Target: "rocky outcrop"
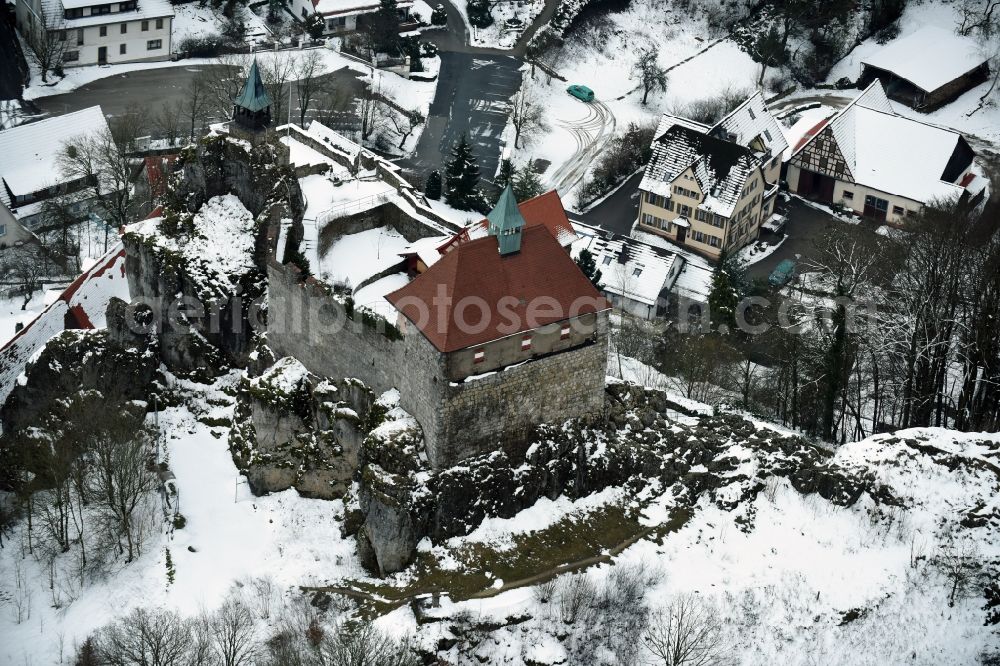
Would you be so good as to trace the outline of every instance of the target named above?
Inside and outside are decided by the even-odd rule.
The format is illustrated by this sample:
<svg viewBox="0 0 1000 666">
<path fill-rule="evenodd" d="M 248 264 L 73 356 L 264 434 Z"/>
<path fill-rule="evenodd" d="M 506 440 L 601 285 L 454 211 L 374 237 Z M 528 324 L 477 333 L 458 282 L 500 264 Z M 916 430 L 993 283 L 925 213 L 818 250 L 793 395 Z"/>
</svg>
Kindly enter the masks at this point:
<svg viewBox="0 0 1000 666">
<path fill-rule="evenodd" d="M 240 386 L 230 445 L 237 464 L 246 474 L 251 488 L 257 495 L 293 487 L 304 496 L 326 499 L 342 497 L 354 479 L 359 466 L 359 455 L 368 421 L 373 416 L 374 394 L 357 380 L 344 380 L 339 383 L 323 380 L 308 372 L 297 360 L 287 357 L 279 360 L 259 376 L 245 379 Z"/>
<path fill-rule="evenodd" d="M 676 497 L 692 505 L 705 495 L 723 509 L 738 512 L 735 523 L 748 530 L 753 522 L 752 500 L 764 489 L 767 476 L 787 477 L 801 493 L 815 493 L 838 505 L 851 505 L 865 490 L 887 502 L 893 501 L 871 478 L 837 468 L 829 452 L 802 439 L 757 426 L 740 416 L 691 414 L 693 425 L 682 425 L 675 417 L 682 406 L 671 403 L 662 392 L 620 383 L 607 387 L 607 419 L 597 424 L 577 420 L 558 425 L 540 426 L 523 459 L 513 459 L 502 450 L 463 461 L 461 465 L 436 472 L 429 468 L 417 442 L 402 429 L 381 436 L 377 429 L 365 440 L 357 504 L 360 515 L 355 521 L 362 554 L 370 554 L 371 568 L 382 575 L 404 568 L 412 557 L 417 543 L 425 536 L 436 542 L 471 532 L 488 516 L 508 518 L 545 497 L 581 497 L 612 486 L 642 486 L 655 481 L 660 488 L 672 488 Z M 757 464 L 744 465 L 748 450 Z"/>
<path fill-rule="evenodd" d="M 158 368 L 155 339 L 129 329 L 125 324 L 125 303 L 114 298 L 108 308 L 109 330 L 67 330 L 50 339 L 37 358 L 25 371 L 26 379 L 15 387 L 3 406 L 2 417 L 3 433 L 12 433 L 24 427 L 38 424 L 42 416 L 51 410 L 55 402 L 83 391 L 97 391 L 108 406 L 144 398 Z"/>
</svg>

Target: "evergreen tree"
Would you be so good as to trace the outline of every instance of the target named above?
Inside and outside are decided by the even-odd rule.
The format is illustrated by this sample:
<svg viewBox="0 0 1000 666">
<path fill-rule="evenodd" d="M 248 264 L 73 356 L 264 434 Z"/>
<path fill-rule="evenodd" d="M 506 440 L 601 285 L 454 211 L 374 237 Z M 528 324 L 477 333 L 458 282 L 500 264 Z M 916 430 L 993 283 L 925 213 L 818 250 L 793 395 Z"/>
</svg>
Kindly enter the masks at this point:
<svg viewBox="0 0 1000 666">
<path fill-rule="evenodd" d="M 400 54 L 400 25 L 398 9 L 396 0 L 380 0 L 380 7 L 371 20 L 371 37 L 375 50 L 395 56 Z"/>
<path fill-rule="evenodd" d="M 494 19 L 490 11 L 490 5 L 489 0 L 468 0 L 467 5 L 467 13 L 470 25 L 479 28 L 486 28 L 493 24 Z"/>
<path fill-rule="evenodd" d="M 591 281 L 595 288 L 601 290 L 601 285 L 602 271 L 597 268 L 596 260 L 592 253 L 587 249 L 583 249 L 580 253 L 576 260 L 577 265 L 587 278 Z"/>
<path fill-rule="evenodd" d="M 433 170 L 429 175 L 425 184 L 425 195 L 428 199 L 439 200 L 442 193 L 442 180 L 440 172 L 437 170 Z"/>
<path fill-rule="evenodd" d="M 735 255 L 725 254 L 720 259 L 720 265 L 713 277 L 708 303 L 711 320 L 714 327 L 721 332 L 737 332 L 735 316 L 737 307 L 740 301 L 747 293 L 748 289 L 745 265 Z"/>
<path fill-rule="evenodd" d="M 464 133 L 452 151 L 452 158 L 446 165 L 445 199 L 448 204 L 459 209 L 469 210 L 474 207 L 477 196 L 477 188 L 479 180 L 479 171 L 470 145 L 467 141 Z"/>
<path fill-rule="evenodd" d="M 517 201 L 521 202 L 539 195 L 543 192 L 543 187 L 538 175 L 526 164 L 515 173 L 512 185 L 513 192 Z"/>
<path fill-rule="evenodd" d="M 511 180 L 511 179 L 514 174 L 514 167 L 512 161 L 508 158 L 503 158 L 500 164 L 499 171 L 493 183 L 502 191 Z"/>
<path fill-rule="evenodd" d="M 437 26 L 443 26 L 447 24 L 447 15 L 443 5 L 439 4 L 434 8 L 430 18 L 431 24 Z"/>
</svg>

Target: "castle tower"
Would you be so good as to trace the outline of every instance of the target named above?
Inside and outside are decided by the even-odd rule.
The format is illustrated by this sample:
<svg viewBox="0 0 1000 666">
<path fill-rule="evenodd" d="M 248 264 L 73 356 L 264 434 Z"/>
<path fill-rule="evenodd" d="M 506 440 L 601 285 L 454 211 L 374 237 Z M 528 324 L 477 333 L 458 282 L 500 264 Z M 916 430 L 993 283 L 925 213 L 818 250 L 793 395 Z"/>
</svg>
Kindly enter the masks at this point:
<svg viewBox="0 0 1000 666">
<path fill-rule="evenodd" d="M 264 130 L 270 125 L 271 119 L 270 109 L 272 102 L 265 88 L 260 75 L 256 59 L 254 59 L 245 83 L 240 93 L 234 101 L 233 115 L 232 119 L 234 124 L 241 129 L 253 132 Z"/>
<path fill-rule="evenodd" d="M 516 199 L 509 184 L 505 188 L 492 211 L 487 215 L 489 234 L 498 237 L 499 253 L 503 256 L 517 253 L 521 250 L 522 233 L 525 226 L 525 221 L 518 207 Z"/>
</svg>

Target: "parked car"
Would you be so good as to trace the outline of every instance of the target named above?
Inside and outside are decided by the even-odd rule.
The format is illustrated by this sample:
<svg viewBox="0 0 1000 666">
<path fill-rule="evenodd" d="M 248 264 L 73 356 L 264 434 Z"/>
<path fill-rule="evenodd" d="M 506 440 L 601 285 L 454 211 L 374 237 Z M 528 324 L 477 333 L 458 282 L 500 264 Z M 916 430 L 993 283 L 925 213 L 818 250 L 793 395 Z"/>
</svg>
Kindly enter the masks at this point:
<svg viewBox="0 0 1000 666">
<path fill-rule="evenodd" d="M 770 274 L 768 278 L 769 284 L 775 287 L 780 287 L 785 285 L 794 275 L 796 263 L 793 259 L 785 259 L 779 263 L 776 267 Z"/>
<path fill-rule="evenodd" d="M 593 101 L 595 96 L 593 90 L 584 85 L 574 84 L 567 87 L 567 91 L 569 94 L 585 102 L 589 102 Z"/>
</svg>

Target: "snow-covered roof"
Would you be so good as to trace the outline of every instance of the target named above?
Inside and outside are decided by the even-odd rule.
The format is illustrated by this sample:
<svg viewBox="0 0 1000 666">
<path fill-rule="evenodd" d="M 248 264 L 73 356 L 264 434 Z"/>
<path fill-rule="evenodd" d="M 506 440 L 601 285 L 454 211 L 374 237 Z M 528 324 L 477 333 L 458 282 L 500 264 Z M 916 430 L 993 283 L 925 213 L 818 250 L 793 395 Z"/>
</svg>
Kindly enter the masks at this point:
<svg viewBox="0 0 1000 666">
<path fill-rule="evenodd" d="M 670 184 L 690 167 L 706 199 L 700 204 L 703 209 L 728 217 L 732 214 L 747 179 L 760 165 L 760 158 L 743 145 L 709 135 L 697 129 L 688 122 L 675 123 L 671 120 L 669 126 L 653 143 L 652 156 L 640 184 L 639 189 L 656 193 L 669 198 L 672 194 Z"/>
<path fill-rule="evenodd" d="M 661 138 L 672 126 L 680 125 L 702 133 L 708 133 L 711 127 L 696 121 L 677 116 L 665 112 L 661 118 L 656 129 L 653 140 Z"/>
<path fill-rule="evenodd" d="M 906 37 L 900 38 L 862 60 L 862 64 L 891 72 L 927 92 L 933 91 L 977 68 L 986 61 L 976 41 L 956 34 L 952 29 L 927 25 Z"/>
<path fill-rule="evenodd" d="M 378 10 L 380 6 L 379 0 L 312 0 L 312 4 L 316 12 L 327 16 L 356 14 L 373 12 Z M 412 6 L 414 0 L 399 0 L 396 6 L 400 8 Z"/>
<path fill-rule="evenodd" d="M 100 105 L 0 131 L 0 176 L 13 195 L 25 196 L 66 181 L 59 174 L 56 157 L 63 144 L 86 135 L 107 130 L 108 125 Z"/>
<path fill-rule="evenodd" d="M 898 115 L 893 110 L 879 81 L 875 80 L 862 94 L 830 120 L 828 124 L 846 164 L 850 175 L 857 184 L 923 203 L 936 199 L 952 198 L 961 194 L 962 187 L 954 183 L 965 171 L 966 162 L 971 160 L 972 151 L 958 132 Z M 823 132 L 816 130 L 794 153 L 804 150 Z"/>
<path fill-rule="evenodd" d="M 585 248 L 594 255 L 597 267 L 601 272 L 600 287 L 608 293 L 620 296 L 648 305 L 655 305 L 661 293 L 672 286 L 672 279 L 676 274 L 676 266 L 683 265 L 684 259 L 675 252 L 643 242 L 633 238 L 607 232 L 585 225 L 574 223 L 578 238 L 572 245 L 571 254 L 575 259 Z"/>
<path fill-rule="evenodd" d="M 780 125 L 767 109 L 763 95 L 758 91 L 711 128 L 710 133 L 730 140 L 752 149 L 755 141 L 759 139 L 771 156 L 781 154 L 788 146 Z"/>
<path fill-rule="evenodd" d="M 131 11 L 117 12 L 61 20 L 60 29 L 72 29 L 97 25 L 104 25 L 131 21 L 171 17 L 175 15 L 169 0 L 138 0 L 137 8 Z M 69 0 L 42 0 L 42 7 L 47 16 L 64 17 L 64 9 L 84 7 L 105 4 L 118 4 L 114 2 L 109 2 Z"/>
</svg>

